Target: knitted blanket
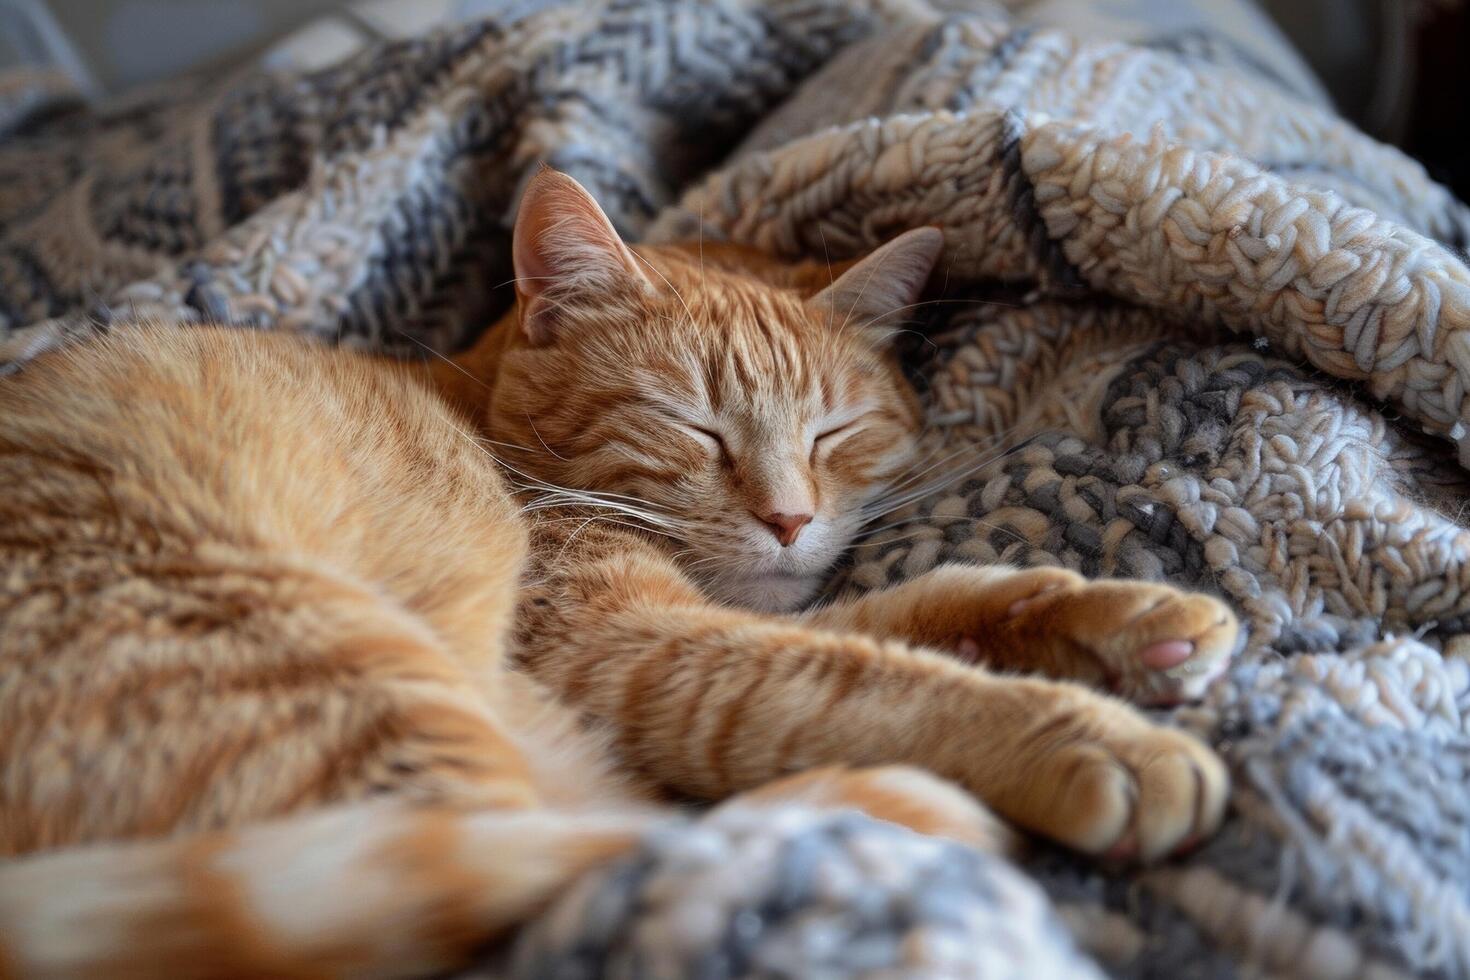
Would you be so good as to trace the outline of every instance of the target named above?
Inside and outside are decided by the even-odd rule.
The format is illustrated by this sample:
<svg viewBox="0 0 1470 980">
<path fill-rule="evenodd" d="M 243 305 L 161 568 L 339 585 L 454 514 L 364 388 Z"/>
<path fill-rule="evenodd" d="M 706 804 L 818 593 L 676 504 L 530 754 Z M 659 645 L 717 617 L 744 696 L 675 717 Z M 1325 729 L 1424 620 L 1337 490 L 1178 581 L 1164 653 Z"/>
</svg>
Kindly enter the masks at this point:
<svg viewBox="0 0 1470 980">
<path fill-rule="evenodd" d="M 223 319 L 418 356 L 463 346 L 505 305 L 510 217 L 520 183 L 543 160 L 578 177 L 633 238 L 726 237 L 788 256 L 854 256 L 908 227 L 938 225 L 947 237 L 939 298 L 916 313 L 909 363 L 928 400 L 935 451 L 961 463 L 866 535 L 831 590 L 875 589 L 948 561 L 1058 563 L 1089 574 L 1159 578 L 1226 596 L 1249 627 L 1248 648 L 1202 704 L 1172 715 L 1213 741 L 1232 766 L 1236 789 L 1225 830 L 1190 858 L 1141 872 L 1112 871 L 1042 848 L 1017 867 L 853 816 L 727 811 L 664 829 L 628 860 L 585 881 L 484 968 L 503 976 L 1112 976 L 1470 977 L 1470 499 L 1470 272 L 1461 259 L 1470 213 L 1408 158 L 1357 133 L 1331 112 L 1299 67 L 1196 32 L 1137 36 L 1132 44 L 1073 35 L 970 3 L 911 0 L 620 0 L 562 5 L 506 0 L 488 17 L 383 46 L 319 72 L 258 74 L 151 94 L 106 111 L 9 118 L 0 154 L 0 365 L 16 371 L 39 352 L 136 315 Z"/>
</svg>

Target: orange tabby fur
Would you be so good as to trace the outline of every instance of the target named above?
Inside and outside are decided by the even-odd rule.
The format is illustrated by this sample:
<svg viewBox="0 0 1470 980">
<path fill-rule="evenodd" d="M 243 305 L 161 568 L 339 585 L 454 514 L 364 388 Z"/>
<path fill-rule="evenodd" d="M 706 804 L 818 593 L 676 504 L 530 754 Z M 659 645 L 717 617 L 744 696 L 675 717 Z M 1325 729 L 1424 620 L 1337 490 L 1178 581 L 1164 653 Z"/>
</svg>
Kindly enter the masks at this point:
<svg viewBox="0 0 1470 980">
<path fill-rule="evenodd" d="M 1235 620 L 1214 600 L 1142 583 L 1092 583 L 1058 570 L 943 568 L 886 593 L 799 613 L 883 486 L 909 471 L 920 412 L 885 347 L 891 312 L 913 301 L 939 249 L 936 232 L 909 233 L 831 281 L 825 267 L 787 267 L 731 247 L 626 248 L 576 183 L 547 171 L 532 181 L 517 227 L 518 308 L 457 362 L 419 370 L 267 333 L 142 325 L 43 359 L 0 386 L 0 652 L 0 853 L 31 856 L 0 867 L 0 976 L 407 976 L 452 967 L 501 930 L 534 915 L 569 879 L 623 851 L 664 814 L 667 791 L 754 807 L 784 800 L 848 807 L 986 847 L 1007 837 L 982 808 L 927 771 L 957 782 L 1015 824 L 1089 852 L 1155 859 L 1215 828 L 1225 804 L 1226 773 L 1204 746 L 1078 685 L 994 674 L 936 651 L 949 648 L 998 666 L 1188 697 L 1230 654 Z M 1183 645 L 1189 657 L 1158 670 L 1144 663 Z"/>
</svg>

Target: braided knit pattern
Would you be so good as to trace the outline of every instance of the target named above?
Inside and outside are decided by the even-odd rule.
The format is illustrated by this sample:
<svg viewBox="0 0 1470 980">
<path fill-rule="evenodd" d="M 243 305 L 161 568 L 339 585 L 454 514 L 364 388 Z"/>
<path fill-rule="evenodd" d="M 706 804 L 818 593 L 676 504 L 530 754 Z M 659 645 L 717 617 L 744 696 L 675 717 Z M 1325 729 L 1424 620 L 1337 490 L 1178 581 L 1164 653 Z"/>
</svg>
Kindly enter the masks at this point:
<svg viewBox="0 0 1470 980">
<path fill-rule="evenodd" d="M 851 814 L 814 813 L 792 805 L 775 811 L 724 807 L 696 825 L 673 825 L 651 836 L 640 851 L 603 874 L 586 878 L 520 938 L 507 960 L 464 980 L 501 976 L 614 980 L 732 980 L 739 977 L 984 977 L 999 980 L 1029 980 L 1038 976 L 1093 980 L 1103 975 L 1077 949 L 1044 892 L 1006 861 Z"/>
<path fill-rule="evenodd" d="M 585 881 L 486 970 L 504 976 L 1089 975 L 1095 968 L 1116 977 L 1470 978 L 1470 407 L 1470 213 L 1416 163 L 1345 125 L 1282 46 L 1203 32 L 1149 34 L 1149 0 L 1088 6 L 1143 10 L 1126 35 L 1080 37 L 962 0 L 505 0 L 476 0 L 488 17 L 380 46 L 325 70 L 219 79 L 13 130 L 0 149 L 0 370 L 138 314 L 235 322 L 416 356 L 463 346 L 506 304 L 512 207 L 524 178 L 543 160 L 577 176 L 633 238 L 732 238 L 788 257 L 849 258 L 912 226 L 937 225 L 947 240 L 934 303 L 916 309 L 906 364 L 928 402 L 928 468 L 859 542 L 829 592 L 879 588 L 949 561 L 1066 565 L 1088 574 L 1161 579 L 1225 596 L 1248 626 L 1247 650 L 1201 704 L 1171 716 L 1212 740 L 1234 768 L 1235 804 L 1222 834 L 1179 863 L 1139 873 L 1111 872 L 1043 848 L 1016 870 L 853 818 L 731 813 L 666 829 L 620 866 Z"/>
</svg>

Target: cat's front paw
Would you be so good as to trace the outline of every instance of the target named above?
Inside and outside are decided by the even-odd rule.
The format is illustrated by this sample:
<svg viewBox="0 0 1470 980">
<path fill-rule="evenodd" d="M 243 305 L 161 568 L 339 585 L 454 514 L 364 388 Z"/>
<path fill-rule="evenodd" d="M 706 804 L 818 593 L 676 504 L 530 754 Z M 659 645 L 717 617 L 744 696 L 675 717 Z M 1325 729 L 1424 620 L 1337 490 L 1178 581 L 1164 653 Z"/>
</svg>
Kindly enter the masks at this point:
<svg viewBox="0 0 1470 980">
<path fill-rule="evenodd" d="M 1224 764 L 1207 746 L 1183 732 L 1153 724 L 1115 705 L 1103 710 L 1104 719 L 1073 718 L 1058 723 L 1057 730 L 1038 740 L 1037 757 L 1028 761 L 1033 773 L 1022 786 L 1017 821 L 1028 828 L 1085 853 L 1113 860 L 1150 862 L 1191 848 L 1219 828 L 1228 798 L 1229 780 Z"/>
<path fill-rule="evenodd" d="M 1016 586 L 1023 590 L 1035 578 L 1034 588 L 1011 602 L 1003 628 L 1025 643 L 1057 644 L 1088 662 L 1075 662 L 1077 680 L 1089 680 L 1094 665 L 1114 692 L 1142 706 L 1166 706 L 1199 699 L 1209 684 L 1225 670 L 1239 643 L 1239 625 L 1232 611 L 1222 602 L 1205 594 L 1184 592 L 1167 585 L 1129 580 L 1088 580 L 1048 568 L 1016 572 Z"/>
</svg>

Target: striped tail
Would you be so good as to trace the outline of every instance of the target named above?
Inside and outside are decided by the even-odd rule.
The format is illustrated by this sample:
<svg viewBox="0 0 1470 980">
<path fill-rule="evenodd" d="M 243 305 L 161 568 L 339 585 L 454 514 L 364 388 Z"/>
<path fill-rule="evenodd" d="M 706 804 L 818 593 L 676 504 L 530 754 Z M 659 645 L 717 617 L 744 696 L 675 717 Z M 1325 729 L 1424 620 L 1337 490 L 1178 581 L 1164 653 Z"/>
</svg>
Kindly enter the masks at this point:
<svg viewBox="0 0 1470 980">
<path fill-rule="evenodd" d="M 420 976 L 462 965 L 486 941 L 537 914 L 575 877 L 631 848 L 655 820 L 648 813 L 582 813 L 548 810 L 508 812 L 429 809 L 388 801 L 350 805 L 226 832 L 37 854 L 0 865 L 0 978 L 300 978 Z"/>
</svg>

